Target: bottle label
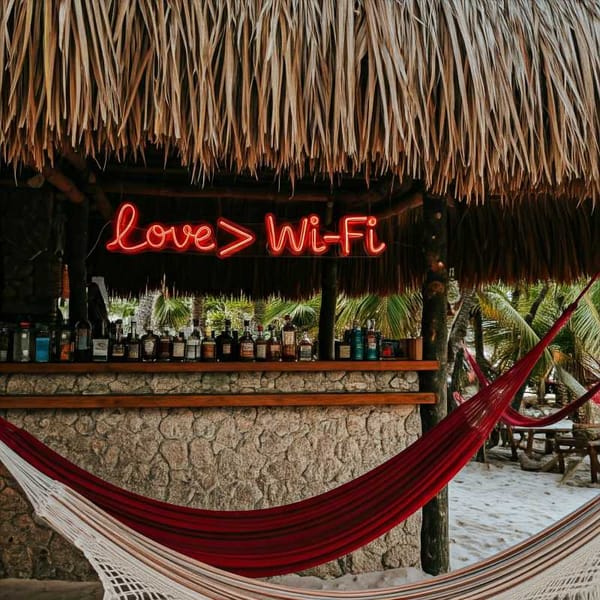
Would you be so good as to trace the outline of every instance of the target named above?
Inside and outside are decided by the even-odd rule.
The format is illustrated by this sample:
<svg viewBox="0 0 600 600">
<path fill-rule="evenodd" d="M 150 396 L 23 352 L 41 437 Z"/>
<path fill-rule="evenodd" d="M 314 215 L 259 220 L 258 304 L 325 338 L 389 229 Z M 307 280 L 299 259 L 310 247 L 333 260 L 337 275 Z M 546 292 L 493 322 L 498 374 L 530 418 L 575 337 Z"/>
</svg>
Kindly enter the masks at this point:
<svg viewBox="0 0 600 600">
<path fill-rule="evenodd" d="M 71 356 L 72 346 L 70 341 L 61 341 L 60 348 L 59 356 L 59 360 L 66 362 L 71 360 Z"/>
<path fill-rule="evenodd" d="M 194 360 L 198 357 L 198 353 L 199 341 L 198 339 L 188 339 L 188 340 L 185 346 L 185 358 L 192 360 Z M 174 345 L 173 355 L 175 356 L 175 343 Z"/>
<path fill-rule="evenodd" d="M 0 362 L 7 362 L 8 358 L 8 351 L 6 350 L 0 350 Z"/>
<path fill-rule="evenodd" d="M 287 331 L 283 330 L 282 333 L 282 343 L 284 347 L 286 346 L 290 346 L 295 347 L 295 331 Z"/>
<path fill-rule="evenodd" d="M 215 351 L 216 349 L 215 344 L 211 343 L 207 343 L 202 345 L 202 356 L 204 359 L 211 360 L 215 358 Z"/>
<path fill-rule="evenodd" d="M 226 342 L 228 343 L 223 343 L 222 348 L 222 353 L 224 356 L 228 356 L 232 354 L 231 343 Z"/>
<path fill-rule="evenodd" d="M 172 354 L 173 358 L 184 358 L 185 354 L 185 343 L 181 341 L 176 341 L 174 342 L 173 343 L 173 347 Z"/>
<path fill-rule="evenodd" d="M 155 340 L 151 338 L 150 339 L 144 340 L 143 347 L 144 353 L 151 356 L 154 354 L 155 346 Z"/>
<path fill-rule="evenodd" d="M 139 357 L 139 352 L 140 348 L 138 343 L 133 343 L 129 345 L 128 350 L 128 357 L 131 359 L 138 359 Z"/>
<path fill-rule="evenodd" d="M 301 345 L 299 349 L 299 360 L 302 361 L 312 361 L 312 346 L 307 344 L 308 345 Z"/>
<path fill-rule="evenodd" d="M 112 356 L 115 358 L 120 358 L 124 357 L 125 353 L 125 349 L 123 344 L 121 343 L 116 343 L 113 345 L 112 352 Z"/>
<path fill-rule="evenodd" d="M 105 338 L 92 339 L 92 348 L 93 360 L 107 360 L 108 356 L 109 341 Z"/>
<path fill-rule="evenodd" d="M 351 357 L 351 349 L 350 345 L 341 343 L 339 347 L 339 359 L 343 360 L 352 358 Z"/>
<path fill-rule="evenodd" d="M 267 348 L 266 344 L 257 344 L 256 347 L 256 358 L 259 359 L 266 359 L 266 348 Z"/>
<path fill-rule="evenodd" d="M 279 359 L 281 356 L 281 345 L 278 343 L 272 343 L 270 346 L 270 353 L 271 357 L 275 359 Z"/>
<path fill-rule="evenodd" d="M 49 338 L 37 338 L 35 344 L 35 362 L 49 362 Z"/>
<path fill-rule="evenodd" d="M 254 359 L 254 346 L 253 342 L 247 341 L 242 341 L 240 344 L 240 358 L 247 359 Z"/>
<path fill-rule="evenodd" d="M 82 351 L 87 351 L 90 346 L 90 338 L 88 330 L 82 329 L 76 331 L 77 350 Z"/>
</svg>

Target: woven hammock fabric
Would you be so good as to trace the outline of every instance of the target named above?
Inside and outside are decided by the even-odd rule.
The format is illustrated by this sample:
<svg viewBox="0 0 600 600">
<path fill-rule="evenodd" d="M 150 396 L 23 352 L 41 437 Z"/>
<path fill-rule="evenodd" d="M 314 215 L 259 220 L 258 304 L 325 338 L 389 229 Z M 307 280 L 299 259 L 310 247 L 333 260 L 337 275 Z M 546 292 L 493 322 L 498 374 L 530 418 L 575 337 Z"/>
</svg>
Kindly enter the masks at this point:
<svg viewBox="0 0 600 600">
<path fill-rule="evenodd" d="M 129 527 L 156 542 L 192 558 L 241 574 L 257 577 L 297 571 L 332 560 L 356 549 L 385 533 L 419 509 L 439 492 L 466 463 L 482 444 L 550 342 L 571 316 L 577 304 L 598 276 L 597 274 L 542 339 L 513 367 L 453 412 L 425 435 L 399 454 L 359 477 L 327 492 L 292 504 L 265 509 L 241 511 L 215 511 L 182 507 L 143 497 L 110 484 L 81 469 L 56 453 L 27 433 L 4 420 L 0 420 L 0 440 L 43 474 L 68 486 Z M 592 397 L 600 388 L 600 382 L 585 395 Z"/>
<path fill-rule="evenodd" d="M 557 423 L 582 406 L 588 401 L 600 401 L 600 393 L 594 395 L 590 398 L 587 394 L 580 397 L 551 414 L 543 417 L 532 417 L 522 414 L 511 406 L 507 407 L 500 420 L 506 425 L 513 427 L 527 427 L 531 428 L 540 427 L 545 427 Z M 476 360 L 468 350 L 464 348 L 465 356 L 481 385 L 485 386 L 489 386 L 489 381 Z"/>
<path fill-rule="evenodd" d="M 33 504 L 37 514 L 68 540 L 82 550 L 98 574 L 105 590 L 104 600 L 434 600 L 600 600 L 600 495 L 546 530 L 497 555 L 449 574 L 391 588 L 354 591 L 330 591 L 289 588 L 238 576 L 190 559 L 150 540 L 130 529 L 69 488 L 43 475 L 0 441 L 0 458 L 15 477 Z"/>
</svg>

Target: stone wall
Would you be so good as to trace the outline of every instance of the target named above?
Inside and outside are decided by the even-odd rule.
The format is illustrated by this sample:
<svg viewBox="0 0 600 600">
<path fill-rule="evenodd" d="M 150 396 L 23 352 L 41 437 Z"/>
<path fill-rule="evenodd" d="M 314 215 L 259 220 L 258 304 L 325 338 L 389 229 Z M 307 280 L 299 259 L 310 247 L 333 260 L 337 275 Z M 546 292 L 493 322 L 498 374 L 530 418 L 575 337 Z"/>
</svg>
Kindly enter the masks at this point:
<svg viewBox="0 0 600 600">
<path fill-rule="evenodd" d="M 31 432 L 61 454 L 100 477 L 141 494 L 179 504 L 224 510 L 258 508 L 290 503 L 327 490 L 356 477 L 394 455 L 416 440 L 420 433 L 419 408 L 411 406 L 318 407 L 258 407 L 254 408 L 13 410 L 0 411 L 7 419 Z M 230 392 L 343 391 L 417 391 L 417 373 L 377 372 L 257 373 L 105 374 L 38 376 L 11 375 L 0 378 L 0 394 L 104 393 Z M 73 579 L 93 578 L 93 573 L 84 558 L 34 517 L 12 479 L 3 472 L 0 476 L 0 576 Z M 420 564 L 420 514 L 416 514 L 392 531 L 350 555 L 310 570 L 313 574 L 329 576 Z"/>
</svg>

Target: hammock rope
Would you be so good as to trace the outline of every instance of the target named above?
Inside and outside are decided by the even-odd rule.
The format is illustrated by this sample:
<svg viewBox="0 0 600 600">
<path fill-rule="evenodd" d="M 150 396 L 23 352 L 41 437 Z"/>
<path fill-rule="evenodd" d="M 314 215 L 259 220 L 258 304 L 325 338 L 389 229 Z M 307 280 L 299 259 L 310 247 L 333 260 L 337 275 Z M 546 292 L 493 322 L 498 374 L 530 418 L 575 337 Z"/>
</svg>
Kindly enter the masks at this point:
<svg viewBox="0 0 600 600">
<path fill-rule="evenodd" d="M 597 274 L 542 339 L 508 371 L 466 402 L 408 448 L 360 477 L 322 494 L 291 504 L 258 510 L 236 511 L 214 511 L 177 506 L 144 497 L 114 486 L 81 469 L 53 451 L 29 434 L 0 418 L 0 440 L 43 474 L 69 487 L 127 526 L 158 543 L 187 556 L 239 574 L 256 577 L 297 571 L 332 560 L 356 549 L 385 533 L 419 509 L 446 485 L 479 448 L 550 342 L 570 317 L 577 304 L 598 276 Z M 600 382 L 585 395 L 591 397 L 600 389 Z"/>
<path fill-rule="evenodd" d="M 45 476 L 0 441 L 0 459 L 9 469 L 32 503 L 37 514 L 82 551 L 98 574 L 105 591 L 104 600 L 415 600 L 578 600 L 600 600 L 600 495 L 551 527 L 507 550 L 470 566 L 435 578 L 388 588 L 354 591 L 331 591 L 289 588 L 228 573 L 184 556 L 147 538 L 124 525 L 66 486 Z"/>
<path fill-rule="evenodd" d="M 540 417 L 531 417 L 523 414 L 509 405 L 501 417 L 500 421 L 509 426 L 514 427 L 545 427 L 557 423 L 582 406 L 588 401 L 600 401 L 600 392 L 589 398 L 585 394 L 551 414 Z M 490 382 L 472 354 L 471 354 L 465 346 L 464 351 L 465 357 L 476 376 L 482 386 L 487 387 Z M 463 401 L 461 396 L 455 394 L 454 397 L 458 404 Z"/>
</svg>

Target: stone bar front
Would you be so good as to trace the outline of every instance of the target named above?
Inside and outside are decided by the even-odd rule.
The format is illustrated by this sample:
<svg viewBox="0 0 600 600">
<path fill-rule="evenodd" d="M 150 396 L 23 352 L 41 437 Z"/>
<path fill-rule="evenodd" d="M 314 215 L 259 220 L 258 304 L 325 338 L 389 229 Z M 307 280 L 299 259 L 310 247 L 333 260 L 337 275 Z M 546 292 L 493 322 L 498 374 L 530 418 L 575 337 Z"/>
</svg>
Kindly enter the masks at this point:
<svg viewBox="0 0 600 600">
<path fill-rule="evenodd" d="M 254 509 L 289 503 L 329 490 L 375 467 L 416 440 L 420 434 L 419 403 L 435 402 L 433 395 L 418 393 L 418 370 L 438 368 L 435 362 L 397 361 L 392 362 L 256 363 L 194 363 L 28 365 L 0 364 L 0 415 L 30 432 L 65 457 L 107 481 L 147 496 L 183 505 L 221 510 Z M 84 557 L 38 520 L 12 478 L 3 470 L 0 474 L 0 577 L 75 579 L 92 579 L 94 574 Z M 332 576 L 420 564 L 420 514 L 416 514 L 390 532 L 354 553 L 308 571 L 318 576 Z"/>
</svg>

